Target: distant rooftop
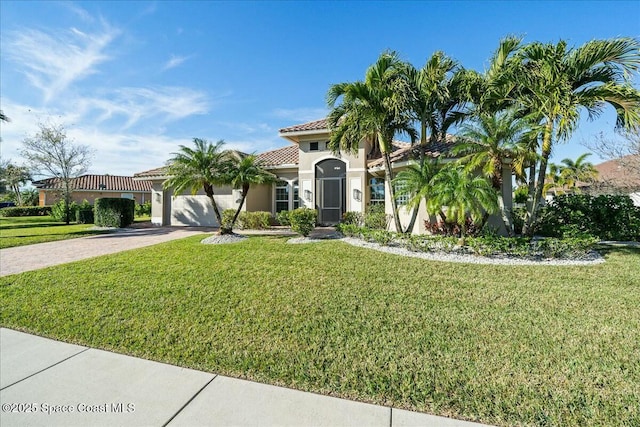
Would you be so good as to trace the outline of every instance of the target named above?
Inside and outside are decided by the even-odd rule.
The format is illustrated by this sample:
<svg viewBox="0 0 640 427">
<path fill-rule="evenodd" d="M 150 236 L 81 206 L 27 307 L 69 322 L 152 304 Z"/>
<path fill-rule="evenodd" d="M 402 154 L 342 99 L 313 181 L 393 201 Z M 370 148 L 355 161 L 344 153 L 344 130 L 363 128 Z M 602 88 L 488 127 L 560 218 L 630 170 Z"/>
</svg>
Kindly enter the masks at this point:
<svg viewBox="0 0 640 427">
<path fill-rule="evenodd" d="M 316 130 L 328 130 L 328 127 L 326 119 L 323 119 L 314 121 L 283 128 L 278 131 L 281 133 L 287 133 L 307 131 Z"/>
<path fill-rule="evenodd" d="M 151 192 L 151 183 L 147 181 L 134 181 L 132 176 L 99 175 L 88 175 L 83 175 L 72 180 L 72 189 L 77 190 L 104 191 L 139 192 Z M 63 181 L 58 178 L 48 178 L 42 180 L 36 181 L 32 183 L 36 188 L 46 190 L 61 190 L 63 187 Z"/>
</svg>

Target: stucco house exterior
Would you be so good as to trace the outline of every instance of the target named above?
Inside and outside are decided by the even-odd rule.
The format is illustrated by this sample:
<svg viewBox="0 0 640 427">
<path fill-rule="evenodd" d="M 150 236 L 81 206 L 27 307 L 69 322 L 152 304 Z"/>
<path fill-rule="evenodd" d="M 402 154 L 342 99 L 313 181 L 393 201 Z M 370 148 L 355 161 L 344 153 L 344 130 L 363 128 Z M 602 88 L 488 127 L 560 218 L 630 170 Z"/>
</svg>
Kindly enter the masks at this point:
<svg viewBox="0 0 640 427">
<path fill-rule="evenodd" d="M 349 211 L 364 212 L 368 205 L 383 204 L 387 213 L 392 214 L 389 192 L 384 179 L 385 174 L 382 156 L 366 141 L 362 141 L 356 153 L 333 153 L 326 147 L 330 136 L 326 120 L 322 119 L 281 129 L 278 134 L 292 145 L 258 154 L 261 165 L 279 178 L 275 184 L 252 187 L 243 208 L 248 211 L 267 211 L 275 214 L 283 210 L 292 210 L 303 206 L 318 210 L 318 224 L 333 225 L 339 223 L 343 213 Z M 134 180 L 150 181 L 152 185 L 152 223 L 159 225 L 181 225 L 216 226 L 215 217 L 205 193 L 174 195 L 170 189 L 163 189 L 163 183 L 167 178 L 164 167 L 134 174 Z M 391 157 L 394 170 L 399 171 L 411 162 L 412 147 L 408 143 L 393 142 L 394 150 Z M 220 209 L 237 208 L 240 200 L 240 191 L 225 187 L 216 189 L 215 197 Z M 425 233 L 424 220 L 431 220 L 422 205 L 412 233 Z M 451 144 L 450 140 L 431 148 L 427 155 L 433 157 L 446 154 Z M 399 200 L 401 224 L 407 227 L 411 214 Z M 508 180 L 508 194 L 511 199 L 510 176 Z M 390 226 L 393 232 L 393 222 Z"/>
<path fill-rule="evenodd" d="M 151 194 L 151 183 L 147 181 L 134 180 L 132 176 L 100 175 L 86 174 L 73 179 L 71 183 L 72 193 L 72 202 L 81 203 L 86 199 L 90 204 L 94 204 L 95 199 L 108 197 L 115 198 L 127 198 L 135 200 L 137 204 L 142 204 L 150 200 Z M 49 206 L 58 202 L 62 197 L 63 182 L 57 178 L 49 178 L 33 182 L 31 184 L 39 190 L 39 206 Z"/>
</svg>

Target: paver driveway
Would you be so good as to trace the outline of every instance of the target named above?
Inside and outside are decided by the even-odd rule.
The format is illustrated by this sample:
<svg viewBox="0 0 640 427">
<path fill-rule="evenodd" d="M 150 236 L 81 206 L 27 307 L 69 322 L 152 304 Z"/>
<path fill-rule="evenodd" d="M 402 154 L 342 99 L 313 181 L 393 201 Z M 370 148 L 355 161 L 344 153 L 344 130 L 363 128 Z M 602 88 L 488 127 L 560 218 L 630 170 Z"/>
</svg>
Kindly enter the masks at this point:
<svg viewBox="0 0 640 427">
<path fill-rule="evenodd" d="M 38 269 L 46 267 L 142 247 L 212 231 L 212 228 L 166 227 L 158 227 L 156 228 L 128 229 L 111 233 L 66 240 L 29 245 L 3 249 L 0 250 L 0 276 L 4 276 Z"/>
</svg>

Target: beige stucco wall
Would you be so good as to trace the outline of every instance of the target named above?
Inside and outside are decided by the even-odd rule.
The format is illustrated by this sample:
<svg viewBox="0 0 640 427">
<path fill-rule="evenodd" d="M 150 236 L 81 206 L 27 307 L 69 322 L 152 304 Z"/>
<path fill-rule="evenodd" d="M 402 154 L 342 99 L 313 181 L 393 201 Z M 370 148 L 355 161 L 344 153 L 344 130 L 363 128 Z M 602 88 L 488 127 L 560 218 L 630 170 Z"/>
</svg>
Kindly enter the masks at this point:
<svg viewBox="0 0 640 427">
<path fill-rule="evenodd" d="M 299 175 L 300 195 L 305 206 L 316 209 L 315 167 L 317 163 L 327 159 L 340 159 L 346 163 L 346 202 L 345 211 L 355 211 L 362 212 L 367 204 L 365 199 L 367 191 L 366 154 L 367 145 L 363 141 L 355 154 L 343 152 L 336 155 L 325 147 L 330 135 L 326 134 L 309 135 L 301 137 L 299 143 Z M 320 150 L 316 151 L 310 151 L 311 142 L 318 142 Z M 305 199 L 305 191 L 311 191 L 311 200 Z"/>
<path fill-rule="evenodd" d="M 248 193 L 243 210 L 252 212 L 259 211 L 273 212 L 272 207 L 273 203 L 272 190 L 273 186 L 270 184 L 265 184 L 261 185 L 251 186 Z"/>
</svg>

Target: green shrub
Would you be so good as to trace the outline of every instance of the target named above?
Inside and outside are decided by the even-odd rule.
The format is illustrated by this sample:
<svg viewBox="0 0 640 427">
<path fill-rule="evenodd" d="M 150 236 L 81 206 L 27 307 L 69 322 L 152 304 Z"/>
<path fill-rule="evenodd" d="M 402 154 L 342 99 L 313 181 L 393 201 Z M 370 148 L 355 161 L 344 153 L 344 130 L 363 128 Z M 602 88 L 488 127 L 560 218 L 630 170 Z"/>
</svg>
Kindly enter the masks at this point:
<svg viewBox="0 0 640 427">
<path fill-rule="evenodd" d="M 542 209 L 539 220 L 535 226 L 536 231 L 543 236 L 560 238 L 565 237 L 595 236 L 603 240 L 623 240 L 640 241 L 640 208 L 633 205 L 631 198 L 625 195 L 605 195 L 595 196 L 581 194 L 559 196 Z"/>
<path fill-rule="evenodd" d="M 369 205 L 366 212 L 364 216 L 364 226 L 370 229 L 387 230 L 391 216 L 386 214 L 384 205 L 380 204 L 375 205 Z"/>
<path fill-rule="evenodd" d="M 51 206 L 51 215 L 53 220 L 56 221 L 62 222 L 66 220 L 65 204 L 64 200 L 59 200 L 57 203 Z M 69 215 L 70 221 L 74 221 L 76 217 L 76 213 L 78 208 L 78 204 L 73 200 L 69 205 Z"/>
<path fill-rule="evenodd" d="M 316 222 L 317 218 L 317 211 L 314 209 L 310 209 L 305 207 L 301 207 L 290 212 L 289 216 L 292 230 L 306 237 L 311 233 L 315 227 Z"/>
<path fill-rule="evenodd" d="M 0 209 L 0 217 L 12 217 L 35 216 L 42 216 L 51 215 L 51 206 L 45 206 L 41 207 L 39 206 L 27 206 L 23 207 L 8 207 Z"/>
<path fill-rule="evenodd" d="M 135 216 L 139 217 L 144 216 L 150 216 L 151 214 L 151 202 L 147 201 L 142 204 L 136 204 L 135 209 Z"/>
<path fill-rule="evenodd" d="M 134 222 L 135 201 L 131 199 L 119 198 L 100 198 L 95 200 L 95 225 L 102 227 L 113 227 L 124 228 Z"/>
<path fill-rule="evenodd" d="M 92 224 L 94 221 L 93 207 L 86 199 L 77 207 L 75 219 L 78 224 Z"/>
<path fill-rule="evenodd" d="M 263 211 L 259 211 L 253 212 L 241 211 L 238 217 L 237 224 L 239 228 L 244 229 L 266 229 L 270 228 L 271 218 L 271 213 Z"/>
<path fill-rule="evenodd" d="M 350 211 L 346 211 L 342 216 L 341 224 L 346 224 L 351 225 L 362 226 L 364 223 L 364 217 L 362 213 L 360 212 Z"/>
<path fill-rule="evenodd" d="M 291 225 L 290 220 L 290 211 L 286 210 L 284 210 L 277 213 L 276 214 L 276 219 L 278 223 L 282 226 L 289 226 Z"/>
<path fill-rule="evenodd" d="M 233 218 L 235 216 L 236 210 L 234 209 L 226 209 L 222 212 L 221 216 L 222 224 L 221 223 L 221 228 L 230 229 Z"/>
</svg>

